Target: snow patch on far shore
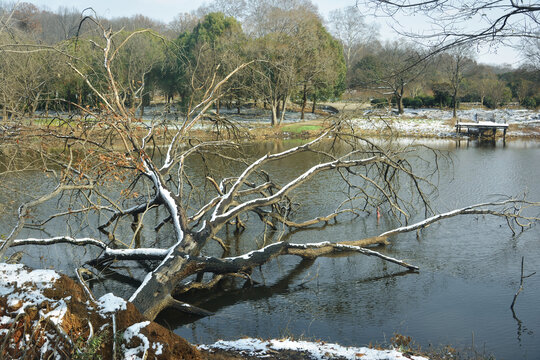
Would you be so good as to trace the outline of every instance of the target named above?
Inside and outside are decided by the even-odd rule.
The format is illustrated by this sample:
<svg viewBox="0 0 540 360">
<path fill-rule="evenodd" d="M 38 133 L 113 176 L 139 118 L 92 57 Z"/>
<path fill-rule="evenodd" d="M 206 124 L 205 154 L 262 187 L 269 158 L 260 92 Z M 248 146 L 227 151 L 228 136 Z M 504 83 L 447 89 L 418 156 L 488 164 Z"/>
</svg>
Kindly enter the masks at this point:
<svg viewBox="0 0 540 360">
<path fill-rule="evenodd" d="M 405 355 L 399 351 L 391 349 L 387 350 L 378 350 L 365 347 L 345 347 L 335 344 L 320 342 L 296 341 L 285 339 L 275 339 L 264 341 L 251 338 L 247 338 L 233 341 L 225 341 L 221 340 L 211 345 L 198 345 L 201 350 L 224 350 L 239 351 L 245 355 L 261 357 L 262 359 L 270 351 L 280 351 L 287 350 L 307 353 L 315 359 L 323 360 L 336 358 L 341 359 L 384 360 L 403 360 L 407 359 L 418 360 L 427 360 L 427 358 L 418 356 Z"/>
<path fill-rule="evenodd" d="M 401 115 L 378 109 L 371 109 L 364 112 L 364 116 L 351 120 L 357 129 L 382 133 L 386 131 L 392 131 L 403 135 L 422 136 L 452 137 L 456 136 L 456 132 L 452 118 L 452 111 L 448 110 L 430 109 L 405 109 L 405 113 Z M 495 110 L 473 109 L 468 110 L 458 110 L 457 115 L 459 121 L 464 122 L 488 121 L 501 124 L 517 124 L 521 129 L 530 128 L 540 128 L 540 112 L 531 110 L 519 109 L 499 109 Z M 528 132 L 517 129 L 508 131 L 507 136 L 530 136 Z"/>
</svg>

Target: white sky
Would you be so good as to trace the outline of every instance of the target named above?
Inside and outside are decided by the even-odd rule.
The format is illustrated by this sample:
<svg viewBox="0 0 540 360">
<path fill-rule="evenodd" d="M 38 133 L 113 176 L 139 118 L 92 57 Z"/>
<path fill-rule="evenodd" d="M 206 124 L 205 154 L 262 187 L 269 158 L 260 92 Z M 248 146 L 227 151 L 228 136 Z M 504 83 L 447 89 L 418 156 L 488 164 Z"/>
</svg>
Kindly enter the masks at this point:
<svg viewBox="0 0 540 360">
<path fill-rule="evenodd" d="M 45 7 L 54 11 L 61 7 L 75 8 L 81 10 L 88 7 L 92 7 L 100 16 L 110 17 L 131 16 L 137 14 L 142 14 L 151 18 L 165 22 L 170 22 L 177 14 L 194 10 L 208 2 L 200 0 L 83 0 L 74 0 L 70 1 L 62 0 L 27 0 L 42 8 Z M 513 49 L 508 47 L 498 47 L 500 48 L 489 50 L 484 48 L 476 55 L 477 60 L 483 63 L 495 65 L 511 64 L 517 66 L 521 58 L 519 53 Z M 321 14 L 326 18 L 331 10 L 342 8 L 355 4 L 355 0 L 312 0 L 313 3 L 317 5 Z M 385 23 L 391 19 L 378 19 L 379 29 L 382 39 L 390 39 L 393 35 L 393 30 Z M 421 19 L 415 18 L 411 18 L 404 21 L 405 26 L 413 27 L 417 24 L 425 24 Z M 373 18 L 367 18 L 367 22 L 374 22 Z"/>
</svg>

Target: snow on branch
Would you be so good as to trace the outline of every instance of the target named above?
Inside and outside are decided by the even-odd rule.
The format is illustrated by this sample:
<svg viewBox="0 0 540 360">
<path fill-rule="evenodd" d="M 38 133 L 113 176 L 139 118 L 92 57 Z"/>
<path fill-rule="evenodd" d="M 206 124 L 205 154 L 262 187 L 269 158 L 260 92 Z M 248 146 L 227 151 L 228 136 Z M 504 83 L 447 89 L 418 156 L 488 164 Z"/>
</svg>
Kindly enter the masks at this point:
<svg viewBox="0 0 540 360">
<path fill-rule="evenodd" d="M 203 271 L 219 274 L 244 272 L 253 268 L 264 264 L 275 257 L 282 255 L 294 255 L 306 258 L 314 258 L 334 253 L 347 252 L 358 252 L 365 255 L 378 257 L 386 261 L 394 263 L 404 267 L 410 270 L 420 270 L 417 266 L 412 265 L 400 260 L 387 256 L 376 251 L 352 244 L 361 242 L 352 242 L 334 243 L 326 241 L 325 242 L 301 244 L 282 242 L 278 242 L 240 256 L 224 258 L 223 259 L 211 257 L 193 258 L 196 262 L 202 262 Z M 376 242 L 384 242 L 384 238 L 372 239 L 367 243 Z"/>
<path fill-rule="evenodd" d="M 11 247 L 31 245 L 46 246 L 58 244 L 68 244 L 76 246 L 86 246 L 91 245 L 103 249 L 103 253 L 93 262 L 98 262 L 110 259 L 123 260 L 160 260 L 166 257 L 170 249 L 139 248 L 133 249 L 115 249 L 111 248 L 104 242 L 100 240 L 92 238 L 75 238 L 67 236 L 58 236 L 58 237 L 39 239 L 41 238 L 35 238 L 15 239 Z"/>
<path fill-rule="evenodd" d="M 441 220 L 459 215 L 483 214 L 518 219 L 523 219 L 531 221 L 538 221 L 540 218 L 534 217 L 528 217 L 521 215 L 521 210 L 515 207 L 520 205 L 535 206 L 540 206 L 540 203 L 531 202 L 517 199 L 509 199 L 504 201 L 483 203 L 477 204 L 435 215 L 417 223 L 393 229 L 380 234 L 379 236 L 387 237 L 401 233 L 408 232 L 424 228 L 431 224 Z M 512 213 L 507 210 L 497 211 L 493 210 L 493 207 L 499 207 L 507 205 L 513 205 L 514 207 Z"/>
<path fill-rule="evenodd" d="M 220 208 L 218 204 L 210 222 L 212 226 L 217 226 L 226 222 L 243 212 L 248 211 L 257 207 L 272 205 L 280 200 L 292 190 L 304 183 L 318 173 L 327 170 L 341 168 L 346 168 L 358 166 L 364 166 L 378 161 L 382 161 L 381 157 L 374 156 L 369 158 L 354 160 L 337 160 L 325 163 L 322 163 L 314 166 L 284 186 L 277 192 L 275 194 L 265 197 L 257 198 L 240 204 L 225 212 L 218 216 L 217 212 Z"/>
<path fill-rule="evenodd" d="M 37 199 L 23 204 L 19 207 L 18 212 L 18 220 L 17 224 L 0 247 L 0 258 L 4 256 L 5 253 L 15 240 L 16 237 L 24 227 L 26 218 L 30 209 L 36 206 L 46 202 L 61 194 L 65 191 L 78 190 L 90 190 L 94 188 L 94 186 L 90 184 L 88 185 L 68 185 L 62 184 L 57 186 L 54 190 L 44 195 Z"/>
<path fill-rule="evenodd" d="M 260 158 L 248 166 L 240 176 L 236 180 L 227 193 L 221 198 L 212 215 L 212 221 L 216 219 L 218 215 L 227 210 L 227 208 L 231 203 L 234 197 L 250 175 L 258 168 L 269 161 L 272 161 L 285 158 L 293 154 L 307 150 L 313 145 L 325 138 L 330 133 L 330 129 L 315 139 L 305 144 L 274 154 L 268 154 Z"/>
</svg>

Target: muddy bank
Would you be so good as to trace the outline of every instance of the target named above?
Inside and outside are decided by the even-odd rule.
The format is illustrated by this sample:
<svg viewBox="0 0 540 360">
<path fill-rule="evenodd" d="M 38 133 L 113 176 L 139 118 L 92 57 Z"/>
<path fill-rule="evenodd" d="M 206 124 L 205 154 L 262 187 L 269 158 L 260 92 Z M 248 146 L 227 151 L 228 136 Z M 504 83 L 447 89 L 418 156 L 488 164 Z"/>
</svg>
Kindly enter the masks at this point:
<svg viewBox="0 0 540 360">
<path fill-rule="evenodd" d="M 107 359 L 123 358 L 130 359 L 206 359 L 199 351 L 182 338 L 156 323 L 147 321 L 131 304 L 111 294 L 95 299 L 78 283 L 66 276 L 51 270 L 33 270 L 21 265 L 0 263 L 0 336 L 3 340 L 0 356 L 3 359 L 73 359 L 100 358 Z"/>
<path fill-rule="evenodd" d="M 155 322 L 147 321 L 132 304 L 110 293 L 97 299 L 79 282 L 52 270 L 33 270 L 23 265 L 0 263 L 0 358 L 5 359 L 150 359 L 221 360 L 244 359 L 296 360 L 319 359 L 426 359 L 394 350 L 342 347 L 338 345 L 321 342 L 292 341 L 287 339 L 262 341 L 257 339 L 242 339 L 231 342 L 221 341 L 211 345 L 193 346 L 184 339 Z"/>
</svg>

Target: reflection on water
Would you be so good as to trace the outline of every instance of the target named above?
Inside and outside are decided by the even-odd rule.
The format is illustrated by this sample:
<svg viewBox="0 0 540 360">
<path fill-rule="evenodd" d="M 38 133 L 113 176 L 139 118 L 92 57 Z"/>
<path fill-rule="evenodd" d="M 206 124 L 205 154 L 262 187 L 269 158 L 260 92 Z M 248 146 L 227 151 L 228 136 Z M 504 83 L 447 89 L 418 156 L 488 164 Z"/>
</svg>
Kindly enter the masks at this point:
<svg viewBox="0 0 540 360">
<path fill-rule="evenodd" d="M 521 256 L 525 256 L 526 272 L 540 270 L 540 232 L 538 227 L 514 237 L 503 220 L 481 216 L 451 218 L 417 233 L 403 234 L 391 239 L 392 245 L 378 250 L 421 267 L 419 273 L 404 272 L 397 266 L 358 254 L 321 258 L 309 261 L 290 256 L 279 258 L 252 273 L 253 286 L 244 287 L 244 280 L 237 280 L 236 290 L 223 289 L 215 294 L 201 293 L 189 300 L 216 314 L 199 320 L 169 310 L 160 315 L 160 321 L 191 341 L 201 343 L 247 336 L 267 338 L 285 336 L 303 337 L 352 345 L 385 342 L 396 332 L 411 336 L 422 346 L 448 344 L 469 348 L 474 333 L 475 345 L 500 359 L 536 359 L 540 351 L 540 275 L 528 279 L 515 307 L 515 315 L 509 308 L 519 284 Z M 430 140 L 423 143 L 449 152 L 452 161 L 442 164 L 440 176 L 436 179 L 439 191 L 432 205 L 441 211 L 501 198 L 501 194 L 518 195 L 527 190 L 530 200 L 540 200 L 540 144 L 532 142 L 483 144 L 470 142 L 468 146 L 451 141 Z M 351 240 L 376 235 L 397 225 L 395 221 L 384 216 L 378 223 L 375 216 L 366 216 L 351 219 L 343 218 L 328 226 L 289 234 L 279 231 L 266 236 L 258 229 L 236 234 L 232 228 L 220 235 L 231 247 L 231 256 L 285 237 L 290 242 L 336 241 Z M 322 176 L 308 186 L 301 187 L 297 196 L 305 204 L 297 211 L 304 219 L 333 211 L 343 195 L 338 180 L 331 176 Z M 74 265 L 63 262 L 67 255 L 80 263 L 85 261 L 79 250 L 63 246 L 46 249 L 27 248 L 25 262 L 35 266 L 53 266 L 69 271 Z M 145 270 L 140 264 L 128 271 L 117 268 L 112 280 L 94 285 L 97 292 L 114 291 L 128 295 L 138 283 L 130 277 L 140 279 Z M 266 170 L 287 178 L 293 177 L 293 170 L 313 163 L 312 155 L 303 154 L 293 159 L 270 164 Z M 281 142 L 255 145 L 250 151 L 262 154 L 289 146 Z M 156 241 L 152 227 L 143 228 L 143 241 Z M 222 256 L 222 249 L 213 243 L 205 252 Z M 147 216 L 159 222 L 164 214 L 152 213 Z M 157 240 L 158 244 L 166 244 L 166 231 Z M 191 163 L 193 174 L 197 174 L 197 166 Z M 3 216 L 0 226 L 8 226 Z M 93 256 L 93 250 L 88 250 L 87 258 Z M 27 181 L 41 183 L 29 176 Z M 59 221 L 54 226 L 67 226 Z"/>
<path fill-rule="evenodd" d="M 521 321 L 516 333 L 516 322 L 509 307 L 519 282 L 520 255 L 525 254 L 531 270 L 540 268 L 540 235 L 537 227 L 514 238 L 502 220 L 478 216 L 454 218 L 429 227 L 418 234 L 406 234 L 395 237 L 392 245 L 384 249 L 389 255 L 408 260 L 422 269 L 416 274 L 401 273 L 399 268 L 356 254 L 349 257 L 318 258 L 311 266 L 300 266 L 301 261 L 293 257 L 279 259 L 253 274 L 254 280 L 267 285 L 221 293 L 216 297 L 198 299 L 197 304 L 216 312 L 214 316 L 187 323 L 172 311 L 162 315 L 161 321 L 176 329 L 177 333 L 195 342 L 210 342 L 221 338 L 232 339 L 242 336 L 267 337 L 292 336 L 335 341 L 348 345 L 360 345 L 388 340 L 395 331 L 413 336 L 422 346 L 448 344 L 463 348 L 471 348 L 473 336 L 476 347 L 502 358 L 535 359 L 540 350 L 540 311 L 536 300 L 540 295 L 540 277 L 527 279 L 526 294 L 517 307 Z M 439 211 L 500 198 L 500 194 L 517 195 L 527 190 L 530 199 L 540 199 L 540 187 L 536 184 L 540 174 L 540 145 L 533 142 L 507 142 L 506 147 L 500 142 L 488 144 L 470 141 L 468 148 L 451 141 L 429 140 L 428 145 L 450 151 L 452 162 L 442 170 L 438 185 L 439 193 L 434 204 Z M 296 242 L 326 240 L 341 241 L 374 235 L 396 225 L 392 220 L 383 218 L 379 225 L 373 217 L 363 217 L 321 229 L 293 233 L 287 240 Z M 327 184 L 316 184 L 302 193 L 302 197 L 313 204 L 305 212 L 331 210 L 333 194 L 327 191 Z M 322 193 L 327 201 L 319 201 Z"/>
</svg>

